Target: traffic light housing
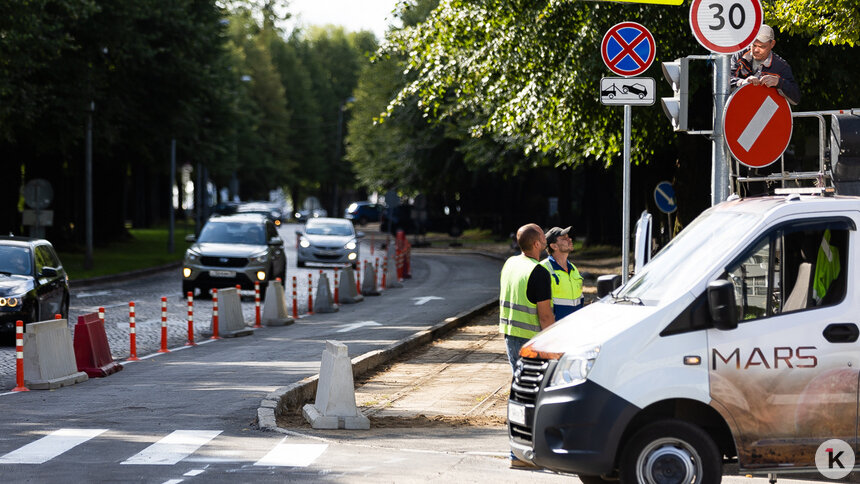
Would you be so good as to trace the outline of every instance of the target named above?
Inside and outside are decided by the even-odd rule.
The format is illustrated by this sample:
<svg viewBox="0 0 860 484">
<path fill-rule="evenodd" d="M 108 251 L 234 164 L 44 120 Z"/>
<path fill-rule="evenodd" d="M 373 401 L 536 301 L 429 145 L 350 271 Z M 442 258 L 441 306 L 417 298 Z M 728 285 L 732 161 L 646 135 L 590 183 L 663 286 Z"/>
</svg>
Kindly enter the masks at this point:
<svg viewBox="0 0 860 484">
<path fill-rule="evenodd" d="M 667 98 L 661 98 L 661 104 L 664 112 L 670 120 L 675 131 L 688 131 L 688 90 L 689 68 L 689 58 L 683 57 L 671 62 L 662 62 L 662 69 L 664 77 L 670 84 L 674 92 L 673 97 Z"/>
</svg>

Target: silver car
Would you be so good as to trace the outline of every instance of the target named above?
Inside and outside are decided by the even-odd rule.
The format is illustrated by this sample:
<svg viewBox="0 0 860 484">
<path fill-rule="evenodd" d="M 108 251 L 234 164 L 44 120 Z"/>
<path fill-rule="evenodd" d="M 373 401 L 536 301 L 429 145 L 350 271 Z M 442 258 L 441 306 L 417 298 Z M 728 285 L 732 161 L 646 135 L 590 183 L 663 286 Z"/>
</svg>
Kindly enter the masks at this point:
<svg viewBox="0 0 860 484">
<path fill-rule="evenodd" d="M 254 281 L 260 281 L 261 290 L 266 288 L 268 281 L 277 277 L 286 278 L 286 256 L 283 243 L 272 221 L 263 215 L 250 213 L 209 218 L 197 238 L 188 235 L 188 240 L 195 243 L 186 251 L 183 269 L 183 294 L 200 289 L 202 296 L 207 296 L 210 290 L 240 285 L 242 289 L 254 289 Z"/>
<path fill-rule="evenodd" d="M 297 253 L 297 267 L 304 267 L 307 262 L 329 264 L 350 264 L 357 268 L 359 260 L 359 238 L 365 235 L 361 232 L 355 232 L 352 222 L 346 219 L 338 218 L 326 218 L 322 217 L 309 219 L 306 223 L 302 231 L 297 231 L 298 244 Z"/>
</svg>

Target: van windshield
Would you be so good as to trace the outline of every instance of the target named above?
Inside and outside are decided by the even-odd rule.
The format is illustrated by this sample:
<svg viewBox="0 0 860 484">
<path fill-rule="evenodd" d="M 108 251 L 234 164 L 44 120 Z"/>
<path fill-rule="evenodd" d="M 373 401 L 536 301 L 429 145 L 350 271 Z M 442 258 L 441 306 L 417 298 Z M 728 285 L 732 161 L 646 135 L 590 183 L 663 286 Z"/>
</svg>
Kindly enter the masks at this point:
<svg viewBox="0 0 860 484">
<path fill-rule="evenodd" d="M 707 211 L 696 219 L 651 260 L 647 265 L 616 293 L 614 297 L 627 298 L 637 298 L 646 304 L 655 303 L 667 295 L 674 296 L 690 289 L 703 275 L 703 271 L 710 270 L 725 255 L 727 250 L 741 240 L 758 221 L 761 216 L 757 214 L 718 211 Z"/>
</svg>

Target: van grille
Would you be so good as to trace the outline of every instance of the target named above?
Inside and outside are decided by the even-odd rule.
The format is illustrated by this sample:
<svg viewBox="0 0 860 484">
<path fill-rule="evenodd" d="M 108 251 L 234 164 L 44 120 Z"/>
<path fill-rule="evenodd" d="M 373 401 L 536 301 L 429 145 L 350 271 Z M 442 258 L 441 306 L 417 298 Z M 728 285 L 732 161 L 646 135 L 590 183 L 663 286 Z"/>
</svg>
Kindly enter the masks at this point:
<svg viewBox="0 0 860 484">
<path fill-rule="evenodd" d="M 514 440 L 530 445 L 533 441 L 532 432 L 534 409 L 538 394 L 548 370 L 549 362 L 545 360 L 521 358 L 518 362 L 511 388 L 510 399 L 526 406 L 526 426 L 514 424 L 509 425 L 511 436 Z"/>
</svg>

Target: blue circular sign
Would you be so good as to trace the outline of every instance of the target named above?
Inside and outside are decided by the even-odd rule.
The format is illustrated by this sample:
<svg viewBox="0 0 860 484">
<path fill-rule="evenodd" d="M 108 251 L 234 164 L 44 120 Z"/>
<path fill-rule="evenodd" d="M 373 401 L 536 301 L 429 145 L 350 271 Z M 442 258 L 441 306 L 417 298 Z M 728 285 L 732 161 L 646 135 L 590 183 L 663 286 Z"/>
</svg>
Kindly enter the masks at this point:
<svg viewBox="0 0 860 484">
<path fill-rule="evenodd" d="M 675 193 L 672 184 L 664 180 L 663 182 L 659 183 L 655 189 L 654 194 L 655 203 L 660 210 L 665 213 L 674 213 L 677 209 L 677 205 L 675 197 Z"/>
<path fill-rule="evenodd" d="M 656 45 L 652 34 L 643 26 L 634 22 L 622 22 L 609 29 L 603 39 L 601 46 L 601 55 L 607 67 L 615 73 L 622 76 L 634 76 L 646 71 L 656 57 Z"/>
</svg>

